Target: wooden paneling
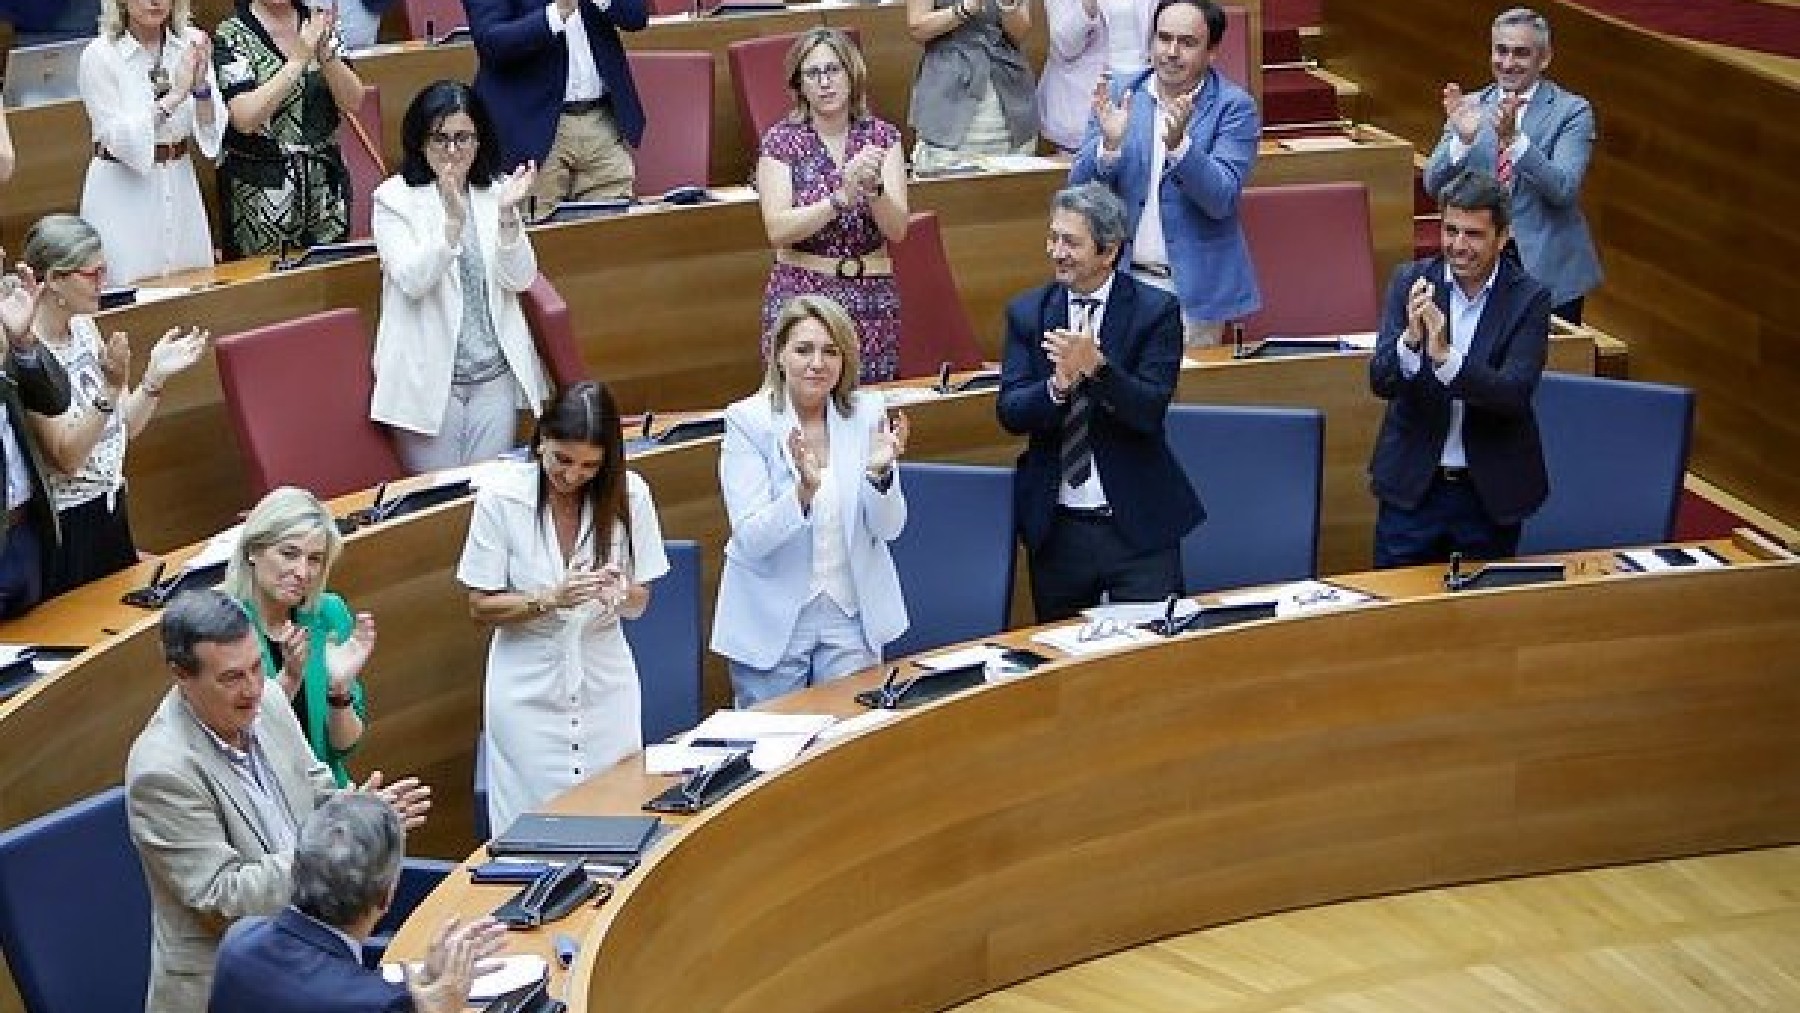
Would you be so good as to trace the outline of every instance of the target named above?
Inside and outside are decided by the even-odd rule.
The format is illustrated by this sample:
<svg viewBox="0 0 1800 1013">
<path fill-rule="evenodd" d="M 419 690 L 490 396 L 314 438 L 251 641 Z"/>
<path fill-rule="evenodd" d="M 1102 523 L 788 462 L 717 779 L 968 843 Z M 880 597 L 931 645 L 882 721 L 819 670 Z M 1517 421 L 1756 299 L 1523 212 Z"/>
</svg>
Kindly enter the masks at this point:
<svg viewBox="0 0 1800 1013">
<path fill-rule="evenodd" d="M 1552 3 L 1547 12 L 1553 24 L 1556 80 L 1590 99 L 1597 113 L 1600 138 L 1582 197 L 1608 277 L 1587 303 L 1593 321 L 1631 346 L 1633 377 L 1692 386 L 1698 393 L 1693 468 L 1711 482 L 1781 518 L 1800 515 L 1800 471 L 1792 467 L 1800 427 L 1800 306 L 1790 274 L 1800 255 L 1800 181 L 1790 169 L 1800 158 L 1800 139 L 1788 125 L 1800 99 L 1789 83 L 1750 67 L 1712 59 L 1699 49 L 1600 17 L 1572 3 Z M 1370 119 L 1429 149 L 1442 127 L 1438 91 L 1443 81 L 1485 82 L 1487 29 L 1496 6 L 1434 0 L 1398 5 L 1325 0 L 1325 37 L 1330 65 L 1360 83 Z"/>
</svg>

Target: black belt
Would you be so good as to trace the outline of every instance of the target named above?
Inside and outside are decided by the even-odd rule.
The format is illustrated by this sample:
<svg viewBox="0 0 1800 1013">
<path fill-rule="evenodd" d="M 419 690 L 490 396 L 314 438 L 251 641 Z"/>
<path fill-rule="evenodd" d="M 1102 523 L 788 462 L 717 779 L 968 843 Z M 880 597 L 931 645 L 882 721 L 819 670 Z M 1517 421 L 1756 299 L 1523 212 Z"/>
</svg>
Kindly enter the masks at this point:
<svg viewBox="0 0 1800 1013">
<path fill-rule="evenodd" d="M 562 103 L 561 114 L 567 116 L 580 116 L 608 108 L 608 99 L 602 97 L 593 99 L 568 102 Z"/>
<path fill-rule="evenodd" d="M 1465 467 L 1447 467 L 1441 466 L 1436 469 L 1436 478 L 1440 481 L 1450 483 L 1459 483 L 1468 481 L 1470 477 L 1469 469 Z"/>
<path fill-rule="evenodd" d="M 1055 511 L 1060 515 L 1070 519 L 1091 522 L 1108 521 L 1114 517 L 1113 509 L 1109 504 L 1095 507 L 1080 507 L 1058 504 Z"/>
</svg>

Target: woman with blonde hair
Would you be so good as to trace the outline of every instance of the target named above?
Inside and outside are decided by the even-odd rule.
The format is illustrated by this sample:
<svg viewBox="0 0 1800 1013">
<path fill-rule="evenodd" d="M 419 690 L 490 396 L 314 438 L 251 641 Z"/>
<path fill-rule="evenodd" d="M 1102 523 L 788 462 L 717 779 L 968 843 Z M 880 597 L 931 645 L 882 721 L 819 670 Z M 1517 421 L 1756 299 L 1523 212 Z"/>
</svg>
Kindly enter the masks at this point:
<svg viewBox="0 0 1800 1013">
<path fill-rule="evenodd" d="M 730 525 L 710 647 L 729 660 L 737 707 L 746 707 L 769 698 L 842 677 L 880 661 L 882 648 L 907 629 L 907 614 L 888 545 L 905 527 L 906 505 L 896 469 L 909 429 L 904 414 L 889 414 L 879 393 L 857 391 L 858 339 L 855 326 L 842 307 L 822 296 L 799 296 L 785 305 L 773 328 L 774 347 L 760 391 L 727 408 L 719 474 Z"/>
<path fill-rule="evenodd" d="M 376 644 L 376 629 L 371 613 L 353 613 L 341 597 L 324 589 L 343 542 L 331 513 L 309 490 L 282 486 L 265 495 L 245 518 L 221 588 L 242 603 L 262 644 L 264 670 L 291 703 L 315 755 L 330 768 L 340 787 L 351 783 L 345 761 L 364 735 L 367 717 L 360 677 Z"/>
<path fill-rule="evenodd" d="M 209 161 L 219 157 L 226 123 L 225 105 L 214 83 L 209 38 L 190 23 L 190 0 L 102 0 L 98 36 L 83 50 L 78 73 L 79 90 L 91 125 L 93 146 L 80 206 L 81 215 L 98 230 L 105 244 L 110 284 L 119 285 L 213 264 L 213 248 L 209 224 L 191 157 L 194 147 Z"/>
<path fill-rule="evenodd" d="M 786 57 L 788 87 L 796 100 L 793 110 L 764 135 L 755 175 L 765 230 L 776 255 L 767 284 L 762 314 L 764 358 L 769 358 L 772 333 L 783 307 L 796 295 L 815 294 L 827 296 L 848 312 L 860 334 L 861 382 L 886 381 L 897 377 L 900 328 L 899 292 L 885 244 L 905 238 L 909 214 L 899 130 L 867 112 L 867 68 L 854 42 L 841 29 L 817 28 L 799 34 Z"/>
</svg>

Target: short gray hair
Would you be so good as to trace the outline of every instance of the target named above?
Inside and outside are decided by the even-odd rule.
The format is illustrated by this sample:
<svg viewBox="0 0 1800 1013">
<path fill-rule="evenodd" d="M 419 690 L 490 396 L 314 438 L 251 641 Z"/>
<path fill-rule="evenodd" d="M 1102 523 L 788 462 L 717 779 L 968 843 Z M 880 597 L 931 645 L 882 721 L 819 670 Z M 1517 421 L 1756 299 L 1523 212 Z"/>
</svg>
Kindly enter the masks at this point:
<svg viewBox="0 0 1800 1013">
<path fill-rule="evenodd" d="M 1551 41 L 1551 28 L 1547 19 L 1536 11 L 1526 7 L 1514 7 L 1497 15 L 1492 26 L 1493 30 L 1512 27 L 1528 27 L 1535 31 L 1540 49 L 1549 49 Z"/>
<path fill-rule="evenodd" d="M 1111 189 L 1099 182 L 1088 182 L 1067 187 L 1057 192 L 1052 199 L 1052 211 L 1065 211 L 1081 215 L 1086 221 L 1096 246 L 1101 249 L 1124 242 L 1126 235 L 1126 215 L 1123 203 Z"/>
<path fill-rule="evenodd" d="M 88 262 L 103 254 L 103 240 L 90 223 L 77 215 L 65 213 L 55 213 L 40 218 L 27 232 L 21 256 L 41 281 L 55 274 L 66 274 L 83 269 Z"/>
<path fill-rule="evenodd" d="M 368 913 L 386 908 L 399 877 L 404 857 L 404 834 L 398 813 L 383 797 L 369 792 L 345 791 L 329 797 L 301 826 L 292 865 L 292 904 L 304 914 L 341 929 L 347 929 Z"/>
<path fill-rule="evenodd" d="M 160 621 L 160 633 L 165 661 L 187 675 L 198 674 L 197 646 L 202 643 L 234 644 L 242 641 L 251 631 L 250 621 L 243 607 L 228 595 L 216 589 L 208 588 L 186 591 L 176 596 L 163 611 Z"/>
</svg>

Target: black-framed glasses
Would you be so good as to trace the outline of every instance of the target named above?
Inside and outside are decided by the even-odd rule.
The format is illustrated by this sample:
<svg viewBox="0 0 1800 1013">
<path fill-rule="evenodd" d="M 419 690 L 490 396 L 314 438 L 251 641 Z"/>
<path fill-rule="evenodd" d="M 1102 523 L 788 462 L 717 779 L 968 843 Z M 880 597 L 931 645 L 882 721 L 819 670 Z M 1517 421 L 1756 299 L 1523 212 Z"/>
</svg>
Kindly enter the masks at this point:
<svg viewBox="0 0 1800 1013">
<path fill-rule="evenodd" d="M 479 135 L 472 131 L 458 131 L 449 133 L 438 131 L 434 131 L 428 135 L 428 142 L 435 147 L 446 150 L 471 147 L 479 142 Z"/>
<path fill-rule="evenodd" d="M 817 85 L 822 85 L 830 81 L 847 75 L 845 67 L 839 63 L 829 63 L 803 68 L 800 72 L 802 77 Z"/>
</svg>

